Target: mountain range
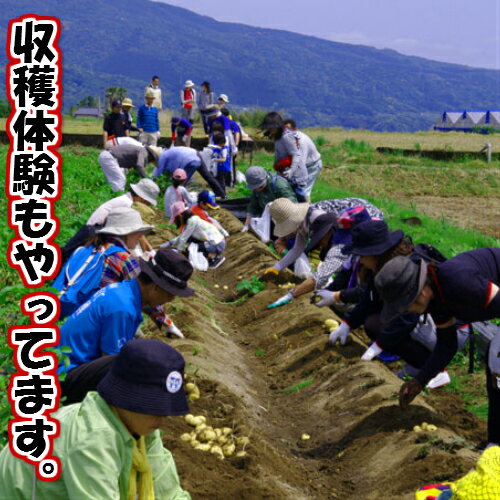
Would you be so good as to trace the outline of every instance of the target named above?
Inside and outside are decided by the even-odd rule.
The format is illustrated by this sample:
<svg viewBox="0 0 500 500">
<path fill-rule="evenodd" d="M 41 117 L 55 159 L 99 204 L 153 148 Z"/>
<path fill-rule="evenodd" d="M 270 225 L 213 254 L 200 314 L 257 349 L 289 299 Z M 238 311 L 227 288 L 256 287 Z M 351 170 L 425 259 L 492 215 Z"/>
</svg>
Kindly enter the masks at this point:
<svg viewBox="0 0 500 500">
<path fill-rule="evenodd" d="M 0 35 L 5 42 L 8 21 L 23 14 L 31 13 L 60 17 L 63 27 L 62 33 L 64 104 L 66 110 L 87 96 L 102 96 L 108 86 L 123 86 L 134 100 L 141 102 L 145 86 L 155 74 L 160 75 L 165 107 L 179 107 L 179 91 L 187 78 L 199 83 L 208 79 L 216 92 L 229 94 L 232 106 L 284 110 L 287 116 L 293 116 L 300 126 L 333 126 L 393 131 L 410 131 L 428 129 L 444 109 L 497 109 L 500 86 L 500 71 L 473 68 L 402 55 L 394 51 L 335 42 L 285 31 L 259 28 L 235 23 L 223 23 L 178 7 L 146 0 L 3 0 L 0 15 Z M 3 70 L 7 56 L 2 51 L 0 58 Z"/>
</svg>

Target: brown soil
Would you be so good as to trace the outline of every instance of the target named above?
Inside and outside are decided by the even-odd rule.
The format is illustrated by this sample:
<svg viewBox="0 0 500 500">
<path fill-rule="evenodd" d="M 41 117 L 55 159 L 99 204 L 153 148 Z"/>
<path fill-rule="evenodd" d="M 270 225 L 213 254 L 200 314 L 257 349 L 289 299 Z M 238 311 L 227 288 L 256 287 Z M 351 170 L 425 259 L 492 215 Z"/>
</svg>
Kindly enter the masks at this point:
<svg viewBox="0 0 500 500">
<path fill-rule="evenodd" d="M 333 313 L 311 306 L 305 297 L 283 307 L 269 311 L 265 306 L 284 293 L 273 283 L 267 283 L 265 291 L 235 306 L 229 303 L 242 295 L 235 290 L 238 276 L 258 276 L 275 259 L 270 251 L 250 234 L 240 234 L 241 223 L 221 210 L 217 215 L 230 233 L 225 263 L 217 270 L 195 274 L 192 283 L 198 293 L 191 299 L 176 300 L 171 307 L 173 320 L 185 332 L 187 339 L 170 341 L 187 359 L 187 373 L 201 386 L 202 398 L 191 405 L 192 413 L 205 415 L 212 426 L 232 426 L 238 433 L 250 436 L 247 457 L 219 460 L 211 454 L 194 450 L 178 436 L 191 430 L 182 418 L 172 418 L 165 430 L 165 444 L 173 452 L 183 487 L 191 493 L 194 500 L 331 499 L 413 499 L 415 490 L 421 485 L 460 477 L 475 464 L 478 455 L 473 449 L 485 436 L 484 424 L 464 409 L 464 402 L 458 397 L 439 390 L 418 398 L 406 412 L 399 409 L 396 397 L 401 383 L 389 368 L 378 362 L 362 362 L 359 357 L 365 348 L 361 334 L 345 347 L 327 348 L 322 323 Z M 431 435 L 412 432 L 412 427 L 424 421 L 438 425 L 438 432 Z M 313 382 L 302 389 L 287 393 L 282 391 L 312 378 Z M 300 440 L 302 433 L 310 434 L 310 441 Z M 166 235 L 160 230 L 156 243 Z"/>
<path fill-rule="evenodd" d="M 436 218 L 445 218 L 455 225 L 464 229 L 468 229 L 472 228 L 477 231 L 500 239 L 500 221 L 498 215 L 500 212 L 500 197 L 480 198 L 482 197 L 462 197 L 414 196 L 411 201 L 415 204 L 418 211 L 426 215 Z"/>
</svg>

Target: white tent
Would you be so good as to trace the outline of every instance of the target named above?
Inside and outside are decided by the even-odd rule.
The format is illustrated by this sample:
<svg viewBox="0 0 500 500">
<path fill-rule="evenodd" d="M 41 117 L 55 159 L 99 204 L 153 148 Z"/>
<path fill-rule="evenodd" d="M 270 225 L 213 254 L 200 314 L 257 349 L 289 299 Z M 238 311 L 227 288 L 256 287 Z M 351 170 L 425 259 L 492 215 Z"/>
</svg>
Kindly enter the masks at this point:
<svg viewBox="0 0 500 500">
<path fill-rule="evenodd" d="M 500 110 L 473 110 L 469 111 L 466 110 L 462 111 L 444 111 L 441 116 L 434 125 L 434 130 L 443 131 L 463 131 L 470 132 L 476 127 L 491 127 L 500 129 Z"/>
</svg>

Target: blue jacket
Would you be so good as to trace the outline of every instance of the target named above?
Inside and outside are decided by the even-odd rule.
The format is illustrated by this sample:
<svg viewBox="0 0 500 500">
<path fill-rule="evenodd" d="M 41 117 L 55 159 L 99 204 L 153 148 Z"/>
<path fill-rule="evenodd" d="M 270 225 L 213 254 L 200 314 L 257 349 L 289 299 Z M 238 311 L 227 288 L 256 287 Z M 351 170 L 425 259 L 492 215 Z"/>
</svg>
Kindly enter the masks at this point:
<svg viewBox="0 0 500 500">
<path fill-rule="evenodd" d="M 65 370 L 68 371 L 82 364 L 98 359 L 103 354 L 117 354 L 125 343 L 132 339 L 142 320 L 142 300 L 139 285 L 136 279 L 110 284 L 96 293 L 66 320 L 60 330 L 60 345 L 70 347 L 73 351 L 69 354 L 70 364 Z"/>
<path fill-rule="evenodd" d="M 154 106 L 150 107 L 144 104 L 138 108 L 137 123 L 137 127 L 142 129 L 146 132 L 151 133 L 158 132 L 160 128 L 159 125 L 158 109 Z"/>
</svg>

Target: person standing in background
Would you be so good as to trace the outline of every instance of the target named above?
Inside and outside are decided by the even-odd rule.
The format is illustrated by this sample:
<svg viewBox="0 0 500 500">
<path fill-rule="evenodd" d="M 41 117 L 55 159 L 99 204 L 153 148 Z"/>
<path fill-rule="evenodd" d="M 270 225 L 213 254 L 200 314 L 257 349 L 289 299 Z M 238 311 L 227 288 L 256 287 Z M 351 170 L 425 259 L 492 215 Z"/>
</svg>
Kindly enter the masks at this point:
<svg viewBox="0 0 500 500">
<path fill-rule="evenodd" d="M 194 84 L 191 80 L 187 80 L 184 85 L 184 87 L 180 94 L 181 99 L 182 111 L 182 117 L 187 119 L 192 123 L 194 120 L 194 109 L 196 101 L 196 92 L 194 88 Z"/>
<path fill-rule="evenodd" d="M 119 137 L 124 137 L 129 136 L 128 122 L 126 116 L 122 111 L 122 101 L 118 99 L 114 99 L 111 105 L 111 113 L 105 117 L 103 125 L 103 146 L 105 149 L 107 141 Z"/>
<path fill-rule="evenodd" d="M 209 121 L 208 116 L 210 111 L 216 106 L 215 99 L 215 93 L 211 90 L 209 81 L 204 81 L 201 85 L 201 91 L 198 97 L 198 101 L 197 105 L 200 112 L 201 117 L 205 133 L 208 136 L 210 132 Z"/>
<path fill-rule="evenodd" d="M 145 98 L 145 102 L 147 102 L 146 97 L 148 92 L 153 94 L 154 100 L 152 104 L 154 106 L 161 112 L 163 108 L 162 107 L 162 92 L 159 86 L 160 80 L 159 76 L 154 75 L 151 82 L 145 89 L 144 94 Z"/>
<path fill-rule="evenodd" d="M 153 105 L 155 98 L 153 91 L 146 94 L 146 104 L 139 107 L 137 118 L 137 127 L 140 132 L 139 141 L 146 146 L 156 146 L 160 136 L 159 117 L 159 110 Z"/>
</svg>

